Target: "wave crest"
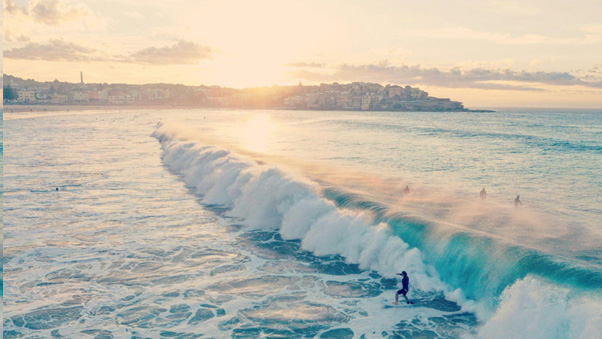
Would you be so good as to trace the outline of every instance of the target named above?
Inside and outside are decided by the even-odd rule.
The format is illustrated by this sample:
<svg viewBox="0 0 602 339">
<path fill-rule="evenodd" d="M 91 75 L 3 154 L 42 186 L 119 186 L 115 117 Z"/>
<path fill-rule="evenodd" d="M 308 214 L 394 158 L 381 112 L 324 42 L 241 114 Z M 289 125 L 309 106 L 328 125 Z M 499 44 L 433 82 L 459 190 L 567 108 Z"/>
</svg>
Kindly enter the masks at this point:
<svg viewBox="0 0 602 339">
<path fill-rule="evenodd" d="M 350 263 L 358 264 L 361 269 L 375 271 L 387 278 L 394 278 L 397 272 L 404 269 L 411 276 L 413 287 L 426 292 L 440 292 L 467 308 L 472 308 L 474 303 L 465 299 L 461 290 L 453 290 L 440 280 L 436 270 L 424 262 L 421 252 L 393 234 L 389 225 L 382 223 L 373 226 L 363 213 L 337 208 L 334 203 L 320 196 L 317 185 L 303 178 L 297 177 L 274 166 L 261 164 L 238 157 L 226 150 L 176 138 L 172 129 L 159 125 L 153 135 L 160 141 L 163 151 L 163 160 L 170 170 L 182 176 L 187 186 L 200 196 L 203 203 L 228 207 L 227 216 L 237 218 L 244 227 L 277 229 L 284 239 L 300 239 L 302 247 L 318 255 L 342 255 Z"/>
</svg>

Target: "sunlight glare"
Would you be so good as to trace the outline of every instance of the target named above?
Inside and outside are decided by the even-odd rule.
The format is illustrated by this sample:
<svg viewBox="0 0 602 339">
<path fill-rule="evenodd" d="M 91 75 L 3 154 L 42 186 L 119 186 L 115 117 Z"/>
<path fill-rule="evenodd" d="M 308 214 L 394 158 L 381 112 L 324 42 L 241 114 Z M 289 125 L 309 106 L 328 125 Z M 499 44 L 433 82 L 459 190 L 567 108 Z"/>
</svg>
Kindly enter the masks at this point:
<svg viewBox="0 0 602 339">
<path fill-rule="evenodd" d="M 251 119 L 247 121 L 242 125 L 241 132 L 243 146 L 249 150 L 256 152 L 260 152 L 265 153 L 268 149 L 271 141 L 272 141 L 275 129 L 275 125 L 270 119 L 269 115 L 264 113 L 256 115 Z"/>
</svg>

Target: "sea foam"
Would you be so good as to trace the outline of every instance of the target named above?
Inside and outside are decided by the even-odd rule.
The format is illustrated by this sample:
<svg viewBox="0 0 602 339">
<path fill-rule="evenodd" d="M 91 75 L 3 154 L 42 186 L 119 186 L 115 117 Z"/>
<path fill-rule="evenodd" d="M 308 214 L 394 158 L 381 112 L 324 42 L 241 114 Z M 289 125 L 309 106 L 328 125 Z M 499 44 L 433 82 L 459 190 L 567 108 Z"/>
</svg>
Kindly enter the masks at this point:
<svg viewBox="0 0 602 339">
<path fill-rule="evenodd" d="M 506 287 L 492 310 L 491 301 L 475 301 L 468 299 L 460 288 L 453 289 L 443 281 L 434 267 L 425 263 L 424 254 L 418 249 L 409 245 L 393 233 L 389 225 L 385 223 L 375 224 L 364 212 L 337 207 L 333 202 L 323 197 L 319 185 L 305 178 L 295 175 L 276 166 L 250 160 L 230 150 L 204 144 L 194 139 L 193 134 L 173 124 L 159 124 L 152 135 L 160 141 L 163 152 L 163 160 L 169 169 L 183 178 L 187 187 L 199 195 L 203 204 L 227 207 L 226 215 L 236 219 L 244 228 L 277 230 L 283 239 L 300 240 L 302 248 L 311 251 L 317 255 L 341 255 L 350 263 L 358 264 L 361 269 L 377 271 L 383 277 L 392 278 L 401 270 L 405 270 L 412 278 L 412 287 L 425 292 L 443 293 L 448 300 L 457 302 L 464 311 L 474 312 L 483 324 L 479 329 L 477 337 L 523 337 L 540 338 L 559 337 L 582 338 L 599 338 L 602 331 L 602 324 L 599 298 L 592 294 L 573 296 L 569 289 L 545 282 L 535 276 L 528 275 Z"/>
<path fill-rule="evenodd" d="M 382 223 L 373 226 L 368 217 L 360 212 L 338 208 L 330 201 L 320 196 L 317 184 L 287 172 L 273 165 L 262 164 L 246 159 L 227 150 L 178 137 L 178 127 L 161 123 L 153 134 L 160 142 L 163 150 L 163 160 L 170 170 L 181 176 L 189 188 L 201 197 L 203 204 L 228 207 L 226 215 L 237 219 L 240 224 L 249 229 L 276 229 L 284 239 L 301 241 L 302 248 L 311 251 L 317 255 L 342 255 L 350 263 L 358 264 L 361 269 L 375 271 L 387 278 L 391 278 L 404 269 L 412 278 L 412 287 L 427 292 L 441 292 L 449 299 L 457 302 L 467 310 L 475 311 L 475 303 L 466 299 L 460 289 L 454 290 L 441 281 L 435 269 L 424 262 L 423 255 L 417 248 L 413 248 L 392 233 L 389 225 Z"/>
</svg>

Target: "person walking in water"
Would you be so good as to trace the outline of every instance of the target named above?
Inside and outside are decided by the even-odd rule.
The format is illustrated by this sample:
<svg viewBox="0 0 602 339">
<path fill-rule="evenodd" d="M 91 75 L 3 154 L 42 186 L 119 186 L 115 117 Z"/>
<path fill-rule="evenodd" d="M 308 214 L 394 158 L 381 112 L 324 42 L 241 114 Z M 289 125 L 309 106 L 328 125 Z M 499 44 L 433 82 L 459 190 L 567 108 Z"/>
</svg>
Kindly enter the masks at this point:
<svg viewBox="0 0 602 339">
<path fill-rule="evenodd" d="M 408 299 L 406 295 L 409 289 L 409 279 L 406 272 L 404 270 L 402 273 L 398 273 L 397 275 L 401 275 L 403 277 L 402 280 L 402 289 L 398 290 L 395 295 L 395 300 L 394 304 L 397 305 L 399 300 L 399 294 L 403 295 L 408 305 L 413 303 Z"/>
<path fill-rule="evenodd" d="M 522 206 L 522 202 L 520 201 L 520 197 L 518 194 L 514 201 L 514 205 L 515 207 L 519 207 Z"/>
<path fill-rule="evenodd" d="M 404 193 L 406 194 L 410 193 L 410 190 L 408 185 L 406 185 L 406 186 L 403 190 Z"/>
<path fill-rule="evenodd" d="M 485 198 L 486 200 L 487 194 L 484 187 L 483 188 L 480 192 L 480 198 L 484 200 Z"/>
</svg>

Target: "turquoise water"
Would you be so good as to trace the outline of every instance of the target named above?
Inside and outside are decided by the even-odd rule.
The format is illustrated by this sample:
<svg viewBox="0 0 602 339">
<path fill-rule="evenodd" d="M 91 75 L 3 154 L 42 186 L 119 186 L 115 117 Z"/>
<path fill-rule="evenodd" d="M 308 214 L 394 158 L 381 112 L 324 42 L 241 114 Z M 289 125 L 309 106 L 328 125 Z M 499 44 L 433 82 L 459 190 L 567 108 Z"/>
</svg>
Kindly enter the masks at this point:
<svg viewBox="0 0 602 339">
<path fill-rule="evenodd" d="M 423 113 L 177 110 L 132 112 L 66 112 L 43 116 L 28 113 L 5 115 L 4 204 L 4 337 L 41 336 L 140 338 L 251 337 L 474 337 L 598 338 L 602 328 L 602 181 L 602 111 L 514 111 L 490 113 Z M 408 271 L 414 307 L 388 307 L 399 284 L 394 273 Z M 486 201 L 477 196 L 483 186 L 489 192 Z M 522 208 L 513 207 L 515 195 L 521 195 Z"/>
</svg>

